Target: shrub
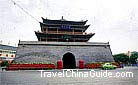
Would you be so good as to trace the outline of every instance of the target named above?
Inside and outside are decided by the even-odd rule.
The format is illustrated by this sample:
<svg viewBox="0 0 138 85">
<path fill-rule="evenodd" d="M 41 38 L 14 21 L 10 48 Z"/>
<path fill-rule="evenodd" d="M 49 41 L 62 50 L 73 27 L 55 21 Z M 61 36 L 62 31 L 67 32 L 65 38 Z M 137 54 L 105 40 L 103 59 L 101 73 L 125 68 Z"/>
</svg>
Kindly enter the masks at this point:
<svg viewBox="0 0 138 85">
<path fill-rule="evenodd" d="M 0 65 L 2 66 L 0 67 L 8 66 L 9 65 L 8 61 L 3 61 Z"/>
</svg>

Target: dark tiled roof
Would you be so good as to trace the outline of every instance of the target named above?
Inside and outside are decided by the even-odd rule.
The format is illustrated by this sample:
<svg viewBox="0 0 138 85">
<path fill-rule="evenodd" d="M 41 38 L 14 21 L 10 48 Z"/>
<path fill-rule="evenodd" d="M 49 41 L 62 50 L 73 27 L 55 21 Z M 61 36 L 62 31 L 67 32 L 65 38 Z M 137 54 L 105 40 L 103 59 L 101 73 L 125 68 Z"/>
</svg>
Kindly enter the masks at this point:
<svg viewBox="0 0 138 85">
<path fill-rule="evenodd" d="M 63 40 L 63 41 L 67 39 L 69 39 L 69 41 L 74 39 L 75 40 L 79 40 L 85 42 L 87 42 L 93 35 L 94 37 L 94 33 L 92 34 L 88 34 L 82 35 L 84 34 L 77 34 L 79 35 L 75 34 L 77 35 L 71 34 L 56 34 L 50 33 L 52 34 L 48 33 L 35 32 L 36 35 L 39 41 L 40 41 L 40 38 L 55 39 L 59 39 L 60 41 Z"/>
<path fill-rule="evenodd" d="M 11 50 L 16 51 L 17 47 L 16 47 L 5 45 L 0 44 L 0 49 L 7 50 Z"/>
<path fill-rule="evenodd" d="M 85 25 L 87 21 L 88 20 L 84 21 L 72 21 L 60 20 L 54 20 L 46 19 L 42 18 L 43 22 L 43 23 L 52 24 L 68 24 L 72 25 L 70 24 L 77 25 Z"/>
</svg>

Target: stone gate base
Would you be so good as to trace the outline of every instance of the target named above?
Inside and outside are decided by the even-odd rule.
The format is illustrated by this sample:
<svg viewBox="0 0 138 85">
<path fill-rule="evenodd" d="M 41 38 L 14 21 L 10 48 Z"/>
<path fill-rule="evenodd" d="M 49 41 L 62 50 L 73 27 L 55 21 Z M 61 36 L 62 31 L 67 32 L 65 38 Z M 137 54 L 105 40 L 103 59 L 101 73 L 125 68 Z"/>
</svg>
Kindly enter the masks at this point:
<svg viewBox="0 0 138 85">
<path fill-rule="evenodd" d="M 31 63 L 37 62 L 50 63 L 55 63 L 55 65 L 58 60 L 62 60 L 63 62 L 69 60 L 70 63 L 72 63 L 72 61 L 76 63 L 77 66 L 79 64 L 77 63 L 79 60 L 83 60 L 85 62 L 83 63 L 98 62 L 114 62 L 114 61 L 110 47 L 109 43 L 91 42 L 48 42 L 30 41 L 20 41 L 18 45 L 17 53 L 16 56 L 15 60 L 16 62 Z M 69 53 L 73 54 L 74 57 L 70 56 L 63 56 L 67 53 Z M 66 58 L 64 57 L 71 57 L 70 58 Z M 73 59 L 69 59 L 72 58 L 74 58 L 74 61 Z"/>
</svg>

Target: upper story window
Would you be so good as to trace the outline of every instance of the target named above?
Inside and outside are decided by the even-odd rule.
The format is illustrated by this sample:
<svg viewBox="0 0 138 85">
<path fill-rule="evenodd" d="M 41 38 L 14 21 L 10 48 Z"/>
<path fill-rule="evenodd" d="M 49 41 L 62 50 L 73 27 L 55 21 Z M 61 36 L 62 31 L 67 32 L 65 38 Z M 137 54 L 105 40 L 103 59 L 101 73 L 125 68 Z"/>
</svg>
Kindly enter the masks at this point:
<svg viewBox="0 0 138 85">
<path fill-rule="evenodd" d="M 11 57 L 14 57 L 12 54 Z"/>
<path fill-rule="evenodd" d="M 8 54 L 6 54 L 6 57 L 8 57 Z"/>
</svg>

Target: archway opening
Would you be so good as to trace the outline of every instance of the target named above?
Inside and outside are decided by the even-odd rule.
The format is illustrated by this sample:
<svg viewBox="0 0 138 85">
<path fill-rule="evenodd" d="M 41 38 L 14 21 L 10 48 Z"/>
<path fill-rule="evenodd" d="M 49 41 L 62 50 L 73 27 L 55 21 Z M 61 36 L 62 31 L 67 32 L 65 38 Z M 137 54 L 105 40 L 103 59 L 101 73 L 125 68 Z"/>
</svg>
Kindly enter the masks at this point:
<svg viewBox="0 0 138 85">
<path fill-rule="evenodd" d="M 76 63 L 75 56 L 71 53 L 67 52 L 69 53 L 64 54 L 62 59 L 63 63 L 63 68 L 66 69 L 75 69 L 76 67 Z"/>
</svg>

